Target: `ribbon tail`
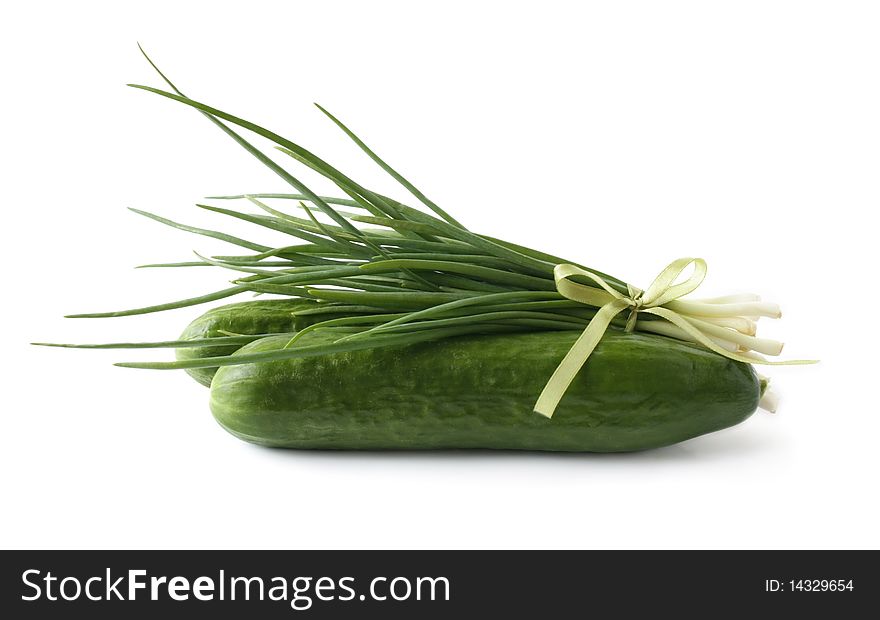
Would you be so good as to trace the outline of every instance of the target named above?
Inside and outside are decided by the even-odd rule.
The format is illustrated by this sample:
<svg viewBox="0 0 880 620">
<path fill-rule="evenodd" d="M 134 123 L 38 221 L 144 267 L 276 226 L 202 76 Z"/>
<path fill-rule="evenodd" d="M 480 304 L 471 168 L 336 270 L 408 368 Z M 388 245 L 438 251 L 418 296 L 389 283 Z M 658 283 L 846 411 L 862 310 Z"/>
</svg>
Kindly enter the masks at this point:
<svg viewBox="0 0 880 620">
<path fill-rule="evenodd" d="M 534 407 L 534 411 L 548 418 L 552 418 L 556 408 L 573 380 L 604 334 L 614 317 L 630 305 L 626 299 L 616 299 L 604 305 L 599 309 L 577 340 L 569 350 L 546 384 Z"/>
</svg>

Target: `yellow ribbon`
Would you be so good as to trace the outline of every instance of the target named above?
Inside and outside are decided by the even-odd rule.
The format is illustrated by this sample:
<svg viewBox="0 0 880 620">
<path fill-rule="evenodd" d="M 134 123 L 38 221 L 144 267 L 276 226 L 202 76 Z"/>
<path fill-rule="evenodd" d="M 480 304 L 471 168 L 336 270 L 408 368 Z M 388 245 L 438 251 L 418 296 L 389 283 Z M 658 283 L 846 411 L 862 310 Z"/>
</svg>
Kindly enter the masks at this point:
<svg viewBox="0 0 880 620">
<path fill-rule="evenodd" d="M 769 364 L 806 364 L 815 362 L 808 360 L 782 361 L 769 361 L 729 351 L 715 343 L 698 325 L 706 329 L 706 324 L 698 320 L 693 322 L 678 312 L 664 306 L 694 291 L 702 283 L 707 271 L 706 261 L 698 258 L 681 258 L 669 264 L 644 291 L 628 285 L 627 296 L 614 289 L 599 275 L 571 264 L 560 264 L 553 269 L 557 291 L 567 299 L 600 308 L 561 362 L 545 386 L 534 407 L 535 412 L 550 418 L 567 389 L 602 337 L 613 319 L 622 311 L 630 309 L 625 331 L 633 331 L 639 313 L 653 314 L 662 318 L 678 327 L 696 342 L 725 357 L 739 362 Z M 571 276 L 581 276 L 593 281 L 599 288 L 570 281 Z M 693 272 L 683 283 L 674 283 L 691 264 L 695 265 Z"/>
</svg>

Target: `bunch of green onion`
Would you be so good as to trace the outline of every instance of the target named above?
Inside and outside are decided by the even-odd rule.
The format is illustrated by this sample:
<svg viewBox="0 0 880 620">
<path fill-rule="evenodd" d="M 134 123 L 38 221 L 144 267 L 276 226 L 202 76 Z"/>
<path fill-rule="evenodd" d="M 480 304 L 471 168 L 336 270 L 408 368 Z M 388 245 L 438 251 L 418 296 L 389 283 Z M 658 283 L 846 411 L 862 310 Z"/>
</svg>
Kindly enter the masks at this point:
<svg viewBox="0 0 880 620">
<path fill-rule="evenodd" d="M 178 369 L 262 362 L 383 346 L 402 345 L 463 335 L 548 330 L 584 330 L 598 309 L 567 298 L 558 292 L 553 269 L 560 264 L 578 265 L 572 261 L 468 230 L 386 163 L 330 112 L 318 106 L 361 150 L 408 191 L 427 211 L 409 206 L 365 187 L 305 148 L 265 128 L 187 97 L 147 58 L 171 90 L 130 85 L 195 108 L 290 186 L 292 192 L 213 197 L 208 200 L 246 202 L 252 211 L 200 204 L 200 208 L 291 236 L 291 245 L 272 247 L 221 232 L 184 225 L 145 211 L 135 212 L 172 227 L 227 242 L 248 251 L 242 254 L 206 257 L 199 255 L 196 261 L 148 265 L 152 267 L 214 266 L 239 273 L 228 288 L 191 298 L 130 310 L 70 315 L 77 318 L 130 316 L 198 305 L 246 293 L 279 295 L 317 301 L 317 306 L 299 312 L 327 317 L 292 335 L 287 347 L 279 350 L 166 362 L 124 362 L 116 365 L 135 368 Z M 677 312 L 699 327 L 717 346 L 761 362 L 761 355 L 779 355 L 783 344 L 755 336 L 758 317 L 780 317 L 779 308 L 752 295 L 737 295 L 713 299 L 675 301 Z M 343 197 L 320 196 L 241 135 L 240 128 L 270 140 L 281 153 L 332 182 Z M 82 348 L 130 348 L 193 347 L 248 343 L 267 334 L 228 334 L 222 338 L 86 345 L 52 345 Z M 641 313 L 633 326 L 635 330 L 683 340 L 693 340 L 686 332 L 657 316 Z M 298 344 L 303 333 L 332 329 L 334 341 L 318 345 Z M 625 282 L 592 270 L 621 295 L 632 291 Z M 624 329 L 627 322 L 625 315 L 614 318 L 612 328 Z M 596 287 L 595 281 L 574 277 L 579 284 Z"/>
</svg>

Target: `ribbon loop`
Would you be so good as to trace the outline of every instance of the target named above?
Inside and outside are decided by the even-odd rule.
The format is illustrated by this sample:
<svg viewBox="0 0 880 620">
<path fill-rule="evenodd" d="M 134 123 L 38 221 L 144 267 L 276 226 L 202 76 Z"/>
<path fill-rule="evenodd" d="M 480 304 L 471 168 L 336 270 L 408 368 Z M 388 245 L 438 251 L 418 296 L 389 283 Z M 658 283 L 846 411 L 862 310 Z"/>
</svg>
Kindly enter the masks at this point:
<svg viewBox="0 0 880 620">
<path fill-rule="evenodd" d="M 702 282 L 707 272 L 707 263 L 701 258 L 681 258 L 669 264 L 655 279 L 643 295 L 643 302 L 646 307 L 660 306 L 673 300 L 684 296 L 696 290 Z M 694 263 L 694 271 L 688 279 L 678 284 L 673 284 L 688 266 Z"/>
</svg>

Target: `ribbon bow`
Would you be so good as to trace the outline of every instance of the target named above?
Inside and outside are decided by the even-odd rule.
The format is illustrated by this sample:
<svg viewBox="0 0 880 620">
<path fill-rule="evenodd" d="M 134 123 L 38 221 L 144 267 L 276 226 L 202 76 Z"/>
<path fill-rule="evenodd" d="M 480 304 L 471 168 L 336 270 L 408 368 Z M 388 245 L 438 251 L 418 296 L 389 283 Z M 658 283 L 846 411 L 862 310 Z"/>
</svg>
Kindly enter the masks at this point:
<svg viewBox="0 0 880 620">
<path fill-rule="evenodd" d="M 698 301 L 678 301 L 699 287 L 707 272 L 706 261 L 698 258 L 681 258 L 670 263 L 644 291 L 628 285 L 626 295 L 614 289 L 600 275 L 570 264 L 555 265 L 554 274 L 557 291 L 569 300 L 600 308 L 568 352 L 546 384 L 534 407 L 535 412 L 550 418 L 567 389 L 602 337 L 613 319 L 620 313 L 629 309 L 625 332 L 636 329 L 638 313 L 655 315 L 666 320 L 640 323 L 638 328 L 696 342 L 725 357 L 741 362 L 767 364 L 800 364 L 815 363 L 810 360 L 768 361 L 753 352 L 779 355 L 782 343 L 754 337 L 753 316 L 780 317 L 781 313 L 775 304 L 759 303 L 758 296 L 748 295 Z M 569 279 L 573 276 L 581 276 L 593 281 L 598 287 L 580 284 Z M 692 263 L 694 267 L 693 273 L 682 283 L 674 283 Z"/>
</svg>

